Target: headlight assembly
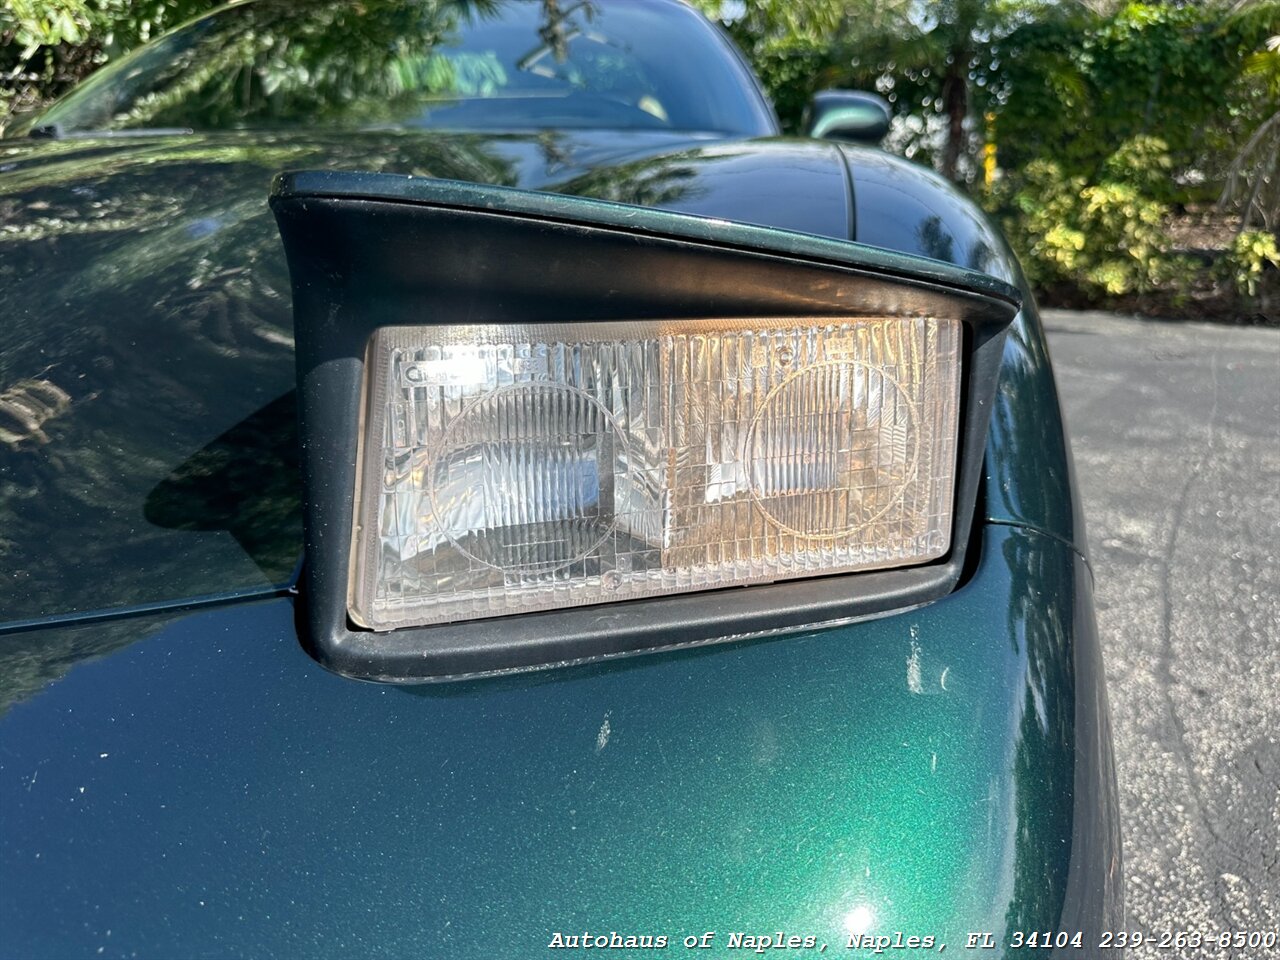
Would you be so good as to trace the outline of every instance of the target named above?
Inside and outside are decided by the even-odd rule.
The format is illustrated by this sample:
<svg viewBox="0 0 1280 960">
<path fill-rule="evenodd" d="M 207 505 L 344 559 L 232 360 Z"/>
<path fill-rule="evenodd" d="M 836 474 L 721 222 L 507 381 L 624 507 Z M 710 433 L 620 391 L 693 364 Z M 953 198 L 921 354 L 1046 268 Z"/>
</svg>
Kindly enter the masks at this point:
<svg viewBox="0 0 1280 960">
<path fill-rule="evenodd" d="M 307 630 L 318 657 L 341 672 L 380 679 L 431 679 L 509 670 L 705 642 L 883 612 L 940 597 L 956 582 L 967 537 L 1000 338 L 1016 307 L 1016 292 L 989 277 L 851 244 L 613 204 L 440 182 L 371 175 L 299 174 L 279 178 L 273 196 L 293 274 L 307 508 Z"/>
<path fill-rule="evenodd" d="M 845 322 L 815 319 L 699 320 L 508 326 L 491 325 L 386 327 L 374 332 L 366 358 L 366 414 L 361 438 L 349 613 L 357 624 L 376 629 L 440 623 L 932 561 L 945 554 L 950 542 L 960 368 L 958 321 L 932 318 L 879 318 Z"/>
</svg>

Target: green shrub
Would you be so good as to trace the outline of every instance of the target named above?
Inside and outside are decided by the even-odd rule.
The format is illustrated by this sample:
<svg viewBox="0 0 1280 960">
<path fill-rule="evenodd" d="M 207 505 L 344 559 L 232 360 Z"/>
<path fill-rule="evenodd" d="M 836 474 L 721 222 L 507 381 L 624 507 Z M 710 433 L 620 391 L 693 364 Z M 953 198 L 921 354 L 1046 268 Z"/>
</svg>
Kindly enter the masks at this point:
<svg viewBox="0 0 1280 960">
<path fill-rule="evenodd" d="M 5 8 L 0 8 L 0 29 L 8 42 L 15 44 L 18 57 L 28 60 L 40 46 L 50 46 L 62 43 L 77 43 L 83 41 L 88 23 L 88 11 L 83 0 L 10 0 Z"/>
<path fill-rule="evenodd" d="M 61 51 L 86 43 L 89 26 L 89 12 L 83 0 L 8 0 L 0 9 L 0 126 L 9 111 L 25 104 L 37 103 L 51 90 L 60 91 L 70 84 Z"/>
<path fill-rule="evenodd" d="M 216 7 L 227 0 L 5 0 L 0 5 L 0 130 L 13 112 L 36 109 L 71 88 L 101 64 L 186 19 Z"/>
<path fill-rule="evenodd" d="M 1021 256 L 1030 279 L 1039 287 L 1067 284 L 1092 297 L 1145 293 L 1173 279 L 1184 264 L 1169 254 L 1169 238 L 1164 227 L 1170 210 L 1165 199 L 1171 162 L 1161 140 L 1137 136 L 1120 147 L 1105 163 L 1099 182 L 1091 183 L 1081 176 L 1067 176 L 1054 160 L 1035 159 L 996 192 L 995 199 L 1011 241 Z"/>
<path fill-rule="evenodd" d="M 1262 278 L 1268 263 L 1280 269 L 1280 252 L 1275 235 L 1265 231 L 1251 230 L 1237 234 L 1232 246 L 1219 263 L 1219 273 L 1232 283 L 1240 296 L 1252 299 L 1258 296 Z"/>
</svg>

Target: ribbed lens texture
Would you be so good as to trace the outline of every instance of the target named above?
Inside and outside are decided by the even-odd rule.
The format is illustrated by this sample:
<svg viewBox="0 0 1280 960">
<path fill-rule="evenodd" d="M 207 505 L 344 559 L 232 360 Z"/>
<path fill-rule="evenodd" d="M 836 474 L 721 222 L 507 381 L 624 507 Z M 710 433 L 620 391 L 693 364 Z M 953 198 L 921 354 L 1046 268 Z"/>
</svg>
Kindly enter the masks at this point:
<svg viewBox="0 0 1280 960">
<path fill-rule="evenodd" d="M 958 418 L 960 326 L 955 320 L 892 318 L 850 321 L 723 321 L 385 328 L 373 336 L 350 608 L 356 622 L 380 630 L 734 585 L 919 563 L 943 556 L 949 546 Z"/>
</svg>

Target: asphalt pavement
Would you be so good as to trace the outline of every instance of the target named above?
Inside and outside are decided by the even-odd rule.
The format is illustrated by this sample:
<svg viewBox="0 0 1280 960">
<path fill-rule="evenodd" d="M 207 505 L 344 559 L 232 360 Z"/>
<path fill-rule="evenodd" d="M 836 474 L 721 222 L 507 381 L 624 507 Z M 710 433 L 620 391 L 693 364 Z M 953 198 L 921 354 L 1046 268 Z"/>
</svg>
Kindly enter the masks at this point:
<svg viewBox="0 0 1280 960">
<path fill-rule="evenodd" d="M 1102 313 L 1047 311 L 1045 319 L 1083 496 L 1113 719 L 1123 825 L 1128 928 L 1150 934 L 1280 929 L 1280 329 L 1135 320 Z M 1280 949 L 1168 950 L 1146 947 L 1129 952 L 1132 957 L 1205 956 L 1280 957 Z"/>
</svg>

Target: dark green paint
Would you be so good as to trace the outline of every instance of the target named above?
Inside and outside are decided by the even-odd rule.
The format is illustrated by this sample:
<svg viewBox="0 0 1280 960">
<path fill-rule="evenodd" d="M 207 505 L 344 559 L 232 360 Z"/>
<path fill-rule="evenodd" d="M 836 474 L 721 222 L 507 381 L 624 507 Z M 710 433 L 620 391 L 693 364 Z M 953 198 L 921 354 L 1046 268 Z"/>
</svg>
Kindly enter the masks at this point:
<svg viewBox="0 0 1280 960">
<path fill-rule="evenodd" d="M 1089 671 L 1096 652 L 1087 571 L 1077 555 L 1054 538 L 994 525 L 983 533 L 981 562 L 972 580 L 954 595 L 911 613 L 803 635 L 446 688 L 395 689 L 346 681 L 316 667 L 297 645 L 287 600 L 131 625 L 141 643 L 80 668 L 0 718 L 0 877 L 0 929 L 24 955 L 236 955 L 529 957 L 539 955 L 555 930 L 684 934 L 785 931 L 817 934 L 843 956 L 845 917 L 862 905 L 874 912 L 874 930 L 934 934 L 958 952 L 967 931 L 1092 928 L 1117 924 L 1113 847 L 1079 838 L 1111 837 L 1115 792 L 1080 790 L 1108 758 Z M 96 626 L 45 634 L 49 643 L 91 643 Z"/>
</svg>

